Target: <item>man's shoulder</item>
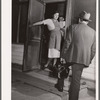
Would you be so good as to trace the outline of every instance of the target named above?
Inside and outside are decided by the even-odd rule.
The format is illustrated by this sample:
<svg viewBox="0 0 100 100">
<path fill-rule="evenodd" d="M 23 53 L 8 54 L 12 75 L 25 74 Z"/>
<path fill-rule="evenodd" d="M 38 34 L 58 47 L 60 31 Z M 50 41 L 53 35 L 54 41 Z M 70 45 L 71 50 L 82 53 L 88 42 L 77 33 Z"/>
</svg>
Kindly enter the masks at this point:
<svg viewBox="0 0 100 100">
<path fill-rule="evenodd" d="M 73 29 L 79 25 L 77 24 L 72 24 L 70 27 L 70 29 Z"/>
<path fill-rule="evenodd" d="M 78 24 L 73 24 L 70 26 L 76 26 L 80 24 Z"/>
<path fill-rule="evenodd" d="M 71 25 L 71 27 L 75 27 L 79 25 L 80 24 L 75 24 Z"/>
<path fill-rule="evenodd" d="M 87 25 L 90 30 L 94 32 L 95 32 L 95 30 L 89 26 Z"/>
</svg>

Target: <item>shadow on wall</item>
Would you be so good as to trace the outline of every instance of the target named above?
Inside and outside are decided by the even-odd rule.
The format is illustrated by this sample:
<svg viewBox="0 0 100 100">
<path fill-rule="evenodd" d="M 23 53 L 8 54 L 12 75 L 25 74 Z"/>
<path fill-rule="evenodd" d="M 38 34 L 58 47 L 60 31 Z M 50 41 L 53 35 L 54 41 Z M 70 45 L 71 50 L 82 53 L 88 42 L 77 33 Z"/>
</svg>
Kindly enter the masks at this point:
<svg viewBox="0 0 100 100">
<path fill-rule="evenodd" d="M 91 0 L 91 3 L 90 0 L 75 0 L 73 4 L 74 4 L 73 7 L 74 7 L 73 12 L 73 16 L 72 17 L 73 23 L 77 23 L 77 17 L 81 11 L 85 11 L 90 13 L 91 15 L 90 19 L 93 21 L 88 24 L 88 25 L 94 29 L 96 29 L 96 0 Z"/>
</svg>

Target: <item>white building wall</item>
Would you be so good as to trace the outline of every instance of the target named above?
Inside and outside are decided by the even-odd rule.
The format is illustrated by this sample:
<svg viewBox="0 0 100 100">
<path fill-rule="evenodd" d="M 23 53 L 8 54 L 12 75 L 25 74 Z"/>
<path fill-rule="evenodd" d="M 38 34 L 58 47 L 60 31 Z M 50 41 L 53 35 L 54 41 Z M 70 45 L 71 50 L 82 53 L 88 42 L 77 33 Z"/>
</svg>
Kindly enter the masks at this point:
<svg viewBox="0 0 100 100">
<path fill-rule="evenodd" d="M 89 67 L 84 69 L 82 75 L 82 77 L 88 79 L 92 80 L 96 80 L 96 57 L 94 57 L 94 60 L 93 58 L 92 62 Z"/>
</svg>

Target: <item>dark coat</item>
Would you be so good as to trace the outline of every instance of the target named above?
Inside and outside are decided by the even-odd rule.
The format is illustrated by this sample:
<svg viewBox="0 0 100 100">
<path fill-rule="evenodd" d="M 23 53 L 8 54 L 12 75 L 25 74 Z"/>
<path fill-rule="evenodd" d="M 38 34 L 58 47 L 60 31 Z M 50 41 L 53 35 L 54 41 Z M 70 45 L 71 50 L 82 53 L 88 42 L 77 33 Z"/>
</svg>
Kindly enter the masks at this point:
<svg viewBox="0 0 100 100">
<path fill-rule="evenodd" d="M 66 34 L 67 34 L 67 36 L 62 49 L 61 58 L 63 58 L 68 62 L 72 62 L 76 63 L 83 64 L 86 66 L 90 66 L 89 65 L 95 54 L 96 49 L 96 45 L 95 40 L 96 42 L 95 30 L 94 30 L 87 25 L 83 23 L 79 24 L 76 24 L 71 26 Z"/>
</svg>

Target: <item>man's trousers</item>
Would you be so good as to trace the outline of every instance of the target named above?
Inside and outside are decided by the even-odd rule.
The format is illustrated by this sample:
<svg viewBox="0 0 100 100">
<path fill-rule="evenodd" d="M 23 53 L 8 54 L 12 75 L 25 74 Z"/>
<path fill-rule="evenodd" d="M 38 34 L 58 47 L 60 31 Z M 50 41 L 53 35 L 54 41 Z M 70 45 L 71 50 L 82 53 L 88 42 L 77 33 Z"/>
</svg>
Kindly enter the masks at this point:
<svg viewBox="0 0 100 100">
<path fill-rule="evenodd" d="M 80 86 L 80 82 L 82 73 L 84 66 L 85 65 L 79 64 L 73 64 L 72 67 L 72 77 L 69 91 L 69 100 L 78 100 L 79 96 Z"/>
</svg>

